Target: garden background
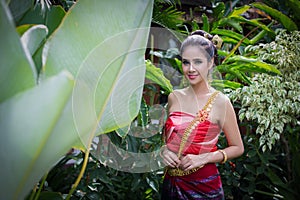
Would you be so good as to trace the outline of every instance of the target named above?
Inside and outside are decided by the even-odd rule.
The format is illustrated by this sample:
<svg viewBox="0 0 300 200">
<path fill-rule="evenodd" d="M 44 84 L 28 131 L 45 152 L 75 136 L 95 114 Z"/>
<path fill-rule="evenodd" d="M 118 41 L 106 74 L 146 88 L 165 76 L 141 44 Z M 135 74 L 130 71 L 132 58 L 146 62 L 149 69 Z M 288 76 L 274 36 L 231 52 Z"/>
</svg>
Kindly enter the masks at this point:
<svg viewBox="0 0 300 200">
<path fill-rule="evenodd" d="M 186 86 L 186 81 L 182 76 L 181 62 L 178 53 L 180 42 L 192 31 L 201 29 L 223 38 L 211 85 L 228 95 L 234 104 L 245 148 L 244 155 L 219 166 L 226 199 L 298 199 L 300 189 L 300 138 L 300 37 L 298 29 L 300 25 L 300 0 L 263 0 L 259 1 L 241 0 L 229 1 L 209 0 L 156 0 L 152 1 L 132 0 L 125 1 L 105 0 L 1 0 L 0 21 L 0 117 L 1 143 L 0 148 L 1 170 L 0 199 L 159 199 L 163 173 L 163 165 L 159 157 L 159 151 L 163 143 L 161 136 L 166 113 L 167 95 L 175 89 Z M 226 140 L 221 133 L 218 144 L 221 149 L 226 146 Z"/>
</svg>

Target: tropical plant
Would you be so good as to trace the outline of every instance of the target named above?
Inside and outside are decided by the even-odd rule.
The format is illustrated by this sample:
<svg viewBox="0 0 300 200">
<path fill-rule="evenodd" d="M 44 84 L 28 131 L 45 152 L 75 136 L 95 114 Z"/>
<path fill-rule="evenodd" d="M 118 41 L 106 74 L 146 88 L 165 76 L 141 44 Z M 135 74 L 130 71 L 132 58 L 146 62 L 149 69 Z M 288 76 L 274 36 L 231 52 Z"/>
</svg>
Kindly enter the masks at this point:
<svg viewBox="0 0 300 200">
<path fill-rule="evenodd" d="M 219 56 L 216 68 L 218 72 L 222 74 L 222 76 L 212 82 L 213 86 L 221 90 L 228 88 L 236 89 L 242 86 L 251 84 L 250 80 L 254 73 L 259 73 L 280 74 L 280 71 L 278 70 L 271 64 L 255 58 L 254 55 L 245 52 L 244 49 L 249 45 L 256 44 L 268 35 L 272 38 L 275 35 L 272 29 L 272 25 L 276 20 L 284 25 L 289 24 L 288 29 L 293 30 L 297 28 L 296 24 L 286 16 L 278 11 L 260 3 L 255 3 L 237 8 L 227 13 L 228 9 L 222 1 L 212 6 L 212 18 L 209 19 L 204 13 L 202 16 L 202 24 L 199 24 L 194 21 L 186 22 L 191 25 L 187 32 L 199 29 L 202 29 L 212 34 L 216 34 L 222 37 L 223 41 L 223 48 L 219 50 Z M 267 16 L 270 24 L 265 26 L 266 20 L 257 18 L 252 19 L 248 19 L 246 13 L 255 7 L 268 11 L 270 16 Z M 158 52 L 156 55 L 170 62 L 171 59 L 164 57 L 162 52 Z M 169 63 L 175 67 L 174 63 Z M 262 13 L 261 11 L 257 11 L 257 13 Z"/>
<path fill-rule="evenodd" d="M 85 151 L 85 157 L 82 170 L 70 193 L 76 188 L 86 165 L 92 138 L 96 135 L 109 132 L 130 123 L 138 113 L 142 92 L 138 87 L 143 85 L 145 72 L 144 55 L 152 12 L 152 1 L 143 2 L 127 1 L 121 8 L 118 1 L 78 1 L 63 18 L 62 22 L 52 34 L 47 37 L 47 26 L 28 26 L 27 30 L 23 31 L 22 38 L 17 34 L 13 20 L 22 17 L 24 12 L 18 13 L 14 9 L 14 18 L 10 15 L 10 10 L 5 2 L 1 0 L 0 25 L 1 37 L 1 70 L 0 77 L 1 89 L 0 100 L 1 152 L 2 167 L 0 171 L 2 191 L 0 195 L 1 199 L 22 199 L 47 171 L 66 153 L 74 146 Z M 42 69 L 38 69 L 34 62 L 34 53 L 39 48 L 43 48 L 42 55 Z M 12 8 L 15 1 L 10 1 L 10 7 Z M 114 101 L 114 99 L 121 99 L 124 101 Z M 134 76 L 137 72 L 140 76 Z M 29 3 L 33 1 L 23 1 Z"/>
<path fill-rule="evenodd" d="M 259 147 L 259 141 L 253 133 L 253 128 L 255 127 L 255 123 L 248 122 L 246 123 L 241 123 L 240 127 L 247 130 L 243 134 L 244 145 L 246 154 L 236 159 L 230 161 L 223 165 L 218 166 L 221 175 L 225 196 L 226 194 L 226 199 L 296 199 L 297 193 L 289 184 L 286 179 L 287 175 L 286 171 L 284 170 L 285 156 L 282 152 L 283 151 L 282 146 L 276 146 L 270 151 L 262 152 Z M 222 136 L 219 143 L 220 149 L 226 146 L 225 138 Z"/>
<path fill-rule="evenodd" d="M 158 166 L 159 160 L 158 153 L 162 144 L 161 134 L 166 115 L 165 108 L 161 105 L 149 105 L 155 101 L 149 100 L 148 105 L 143 98 L 141 103 L 141 107 L 136 119 L 131 124 L 128 128 L 118 129 L 105 135 L 97 136 L 100 141 L 110 141 L 108 144 L 100 146 L 89 157 L 89 162 L 85 172 L 73 196 L 73 199 L 113 199 L 123 199 L 127 198 L 134 199 L 160 199 L 160 189 L 163 171 L 163 166 Z M 66 194 L 69 190 L 83 164 L 84 152 L 74 150 L 68 154 L 51 170 L 46 178 L 42 180 L 40 184 L 44 185 L 42 195 L 49 195 L 52 190 L 51 195 Z M 148 60 L 146 63 L 146 78 L 152 82 L 145 84 L 144 92 L 153 89 L 150 85 L 157 84 L 161 86 L 166 94 L 171 92 L 172 88 L 169 82 L 163 75 L 160 69 L 155 66 Z M 133 157 L 138 156 L 142 158 L 141 154 L 147 154 L 152 155 L 142 162 Z M 155 90 L 151 94 L 154 96 L 163 92 Z M 119 165 L 124 167 L 122 169 L 118 169 Z M 135 173 L 142 170 L 145 173 Z M 151 168 L 147 169 L 152 161 Z M 148 97 L 145 93 L 143 97 Z M 110 163 L 106 162 L 110 159 Z"/>
<path fill-rule="evenodd" d="M 296 198 L 299 188 L 299 162 L 297 159 L 291 159 L 299 157 L 299 127 L 300 121 L 299 117 L 300 113 L 300 87 L 299 58 L 300 42 L 299 31 L 294 31 L 289 33 L 281 29 L 278 34 L 275 41 L 265 44 L 249 47 L 248 51 L 255 51 L 259 58 L 265 61 L 276 65 L 283 75 L 279 76 L 273 76 L 262 74 L 254 76 L 252 80 L 253 83 L 249 86 L 245 86 L 230 93 L 231 99 L 239 103 L 241 107 L 239 114 L 240 120 L 253 121 L 256 123 L 255 130 L 259 143 L 258 147 L 261 147 L 263 152 L 270 151 L 274 148 L 278 150 L 277 144 L 280 143 L 282 147 L 279 152 L 283 153 L 286 157 L 279 160 L 285 160 L 279 164 L 285 173 L 284 176 L 282 174 L 273 180 L 281 187 L 278 192 L 282 192 L 282 196 L 288 199 Z M 283 188 L 288 188 L 293 192 L 285 192 L 280 190 Z"/>
<path fill-rule="evenodd" d="M 249 45 L 256 44 L 267 34 L 273 37 L 274 33 L 273 30 L 269 28 L 273 23 L 272 21 L 268 27 L 258 19 L 247 19 L 244 14 L 250 9 L 254 7 L 258 7 L 262 10 L 266 10 L 270 7 L 259 3 L 253 3 L 250 5 L 246 5 L 239 8 L 236 8 L 224 18 L 219 14 L 215 14 L 217 20 L 212 25 L 210 31 L 211 33 L 220 35 L 224 41 L 225 45 L 223 49 L 227 50 L 219 53 L 225 57 L 221 64 L 217 67 L 220 72 L 225 74 L 225 80 L 233 80 L 237 78 L 245 84 L 251 84 L 250 80 L 252 76 L 252 72 L 280 74 L 280 72 L 273 66 L 260 60 L 253 58 L 253 55 L 245 53 L 244 49 Z M 278 16 L 278 11 L 272 10 L 274 12 L 269 12 L 271 17 L 277 20 L 284 25 L 288 23 L 291 24 L 290 29 L 296 29 L 297 26 L 286 16 L 282 14 Z M 225 13 L 225 4 L 219 3 L 214 10 L 218 13 Z M 208 27 L 207 20 L 203 27 Z M 238 51 L 238 55 L 234 52 Z"/>
<path fill-rule="evenodd" d="M 255 132 L 260 135 L 260 144 L 265 152 L 267 148 L 271 149 L 275 142 L 280 139 L 280 135 L 284 133 L 284 127 L 288 124 L 295 126 L 299 123 L 300 105 L 299 94 L 300 88 L 299 83 L 300 79 L 299 68 L 300 61 L 299 59 L 300 41 L 299 32 L 295 31 L 291 35 L 281 30 L 275 41 L 264 45 L 249 47 L 250 50 L 255 51 L 260 58 L 271 63 L 277 64 L 277 68 L 282 71 L 282 76 L 256 75 L 253 79 L 253 84 L 251 85 L 237 90 L 232 93 L 232 98 L 234 101 L 239 100 L 242 106 L 239 115 L 240 119 L 255 120 L 259 124 Z"/>
</svg>

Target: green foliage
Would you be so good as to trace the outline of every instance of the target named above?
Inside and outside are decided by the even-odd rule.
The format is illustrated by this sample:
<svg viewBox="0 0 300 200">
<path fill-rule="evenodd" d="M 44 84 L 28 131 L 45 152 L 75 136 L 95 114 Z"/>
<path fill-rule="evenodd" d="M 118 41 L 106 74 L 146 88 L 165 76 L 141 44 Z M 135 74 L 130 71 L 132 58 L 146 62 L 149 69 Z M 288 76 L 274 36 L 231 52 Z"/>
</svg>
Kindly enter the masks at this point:
<svg viewBox="0 0 300 200">
<path fill-rule="evenodd" d="M 0 25 L 1 36 L 0 39 L 1 42 L 0 53 L 1 66 L 0 71 L 0 91 L 1 89 L 0 98 L 0 103 L 10 98 L 16 94 L 22 91 L 33 87 L 36 83 L 38 75 L 31 57 L 29 51 L 24 52 L 23 48 L 18 35 L 15 31 L 14 27 L 13 22 L 8 20 L 8 16 L 10 16 L 9 10 L 5 7 L 7 6 L 1 0 Z M 13 59 L 11 59 L 13 54 Z"/>
<path fill-rule="evenodd" d="M 42 11 L 42 8 L 40 4 L 38 4 L 34 7 L 33 7 L 27 12 L 24 15 L 20 20 L 16 22 L 17 27 L 24 25 L 41 24 L 45 25 L 48 29 L 49 33 L 48 34 L 49 37 L 53 32 L 60 24 L 62 20 L 66 13 L 61 6 L 51 6 L 48 10 L 48 8 L 44 11 Z"/>
<path fill-rule="evenodd" d="M 84 150 L 89 149 L 90 141 L 95 135 L 111 131 L 128 124 L 135 118 L 138 113 L 141 98 L 145 72 L 144 53 L 147 41 L 153 2 L 149 1 L 145 2 L 128 1 L 121 7 L 118 1 L 90 1 L 78 1 L 61 22 L 61 17 L 53 18 L 58 26 L 50 37 L 46 36 L 46 27 L 42 25 L 25 25 L 21 39 L 17 33 L 9 9 L 4 1 L 1 1 L 0 23 L 1 39 L 1 73 L 0 122 L 2 131 L 0 148 L 1 152 L 10 152 L 1 154 L 2 167 L 0 171 L 2 191 L 0 195 L 1 199 L 22 199 L 47 171 L 71 148 L 75 146 Z M 43 49 L 39 55 L 43 65 L 42 70 L 38 71 L 33 58 L 38 49 Z M 121 99 L 124 101 L 112 101 L 115 99 Z M 24 15 L 23 10 L 19 15 Z M 140 76 L 134 76 L 137 72 Z"/>
<path fill-rule="evenodd" d="M 166 96 L 167 95 L 173 91 L 173 88 L 169 80 L 164 76 L 162 71 L 161 69 L 156 67 L 155 65 L 150 62 L 152 61 L 147 60 L 146 63 L 146 78 L 149 80 L 162 87 L 162 89 L 166 92 Z"/>
<path fill-rule="evenodd" d="M 266 44 L 262 44 L 254 46 L 249 46 L 245 51 L 250 51 L 255 53 L 259 58 L 267 62 L 275 64 L 277 68 L 281 71 L 286 79 L 291 79 L 299 81 L 299 76 L 294 76 L 294 74 L 298 72 L 300 67 L 300 57 L 299 59 L 300 51 L 299 53 L 300 47 L 300 42 L 299 44 L 300 38 L 299 31 L 288 32 L 283 29 L 276 31 L 278 32 L 275 41 Z"/>
<path fill-rule="evenodd" d="M 252 3 L 251 5 L 259 9 L 260 9 L 265 12 L 272 16 L 273 18 L 277 20 L 289 31 L 293 31 L 298 30 L 298 28 L 296 24 L 290 18 L 283 14 L 279 11 L 264 4 L 259 2 L 255 3 Z M 298 9 L 300 10 L 299 7 Z"/>
<path fill-rule="evenodd" d="M 287 124 L 297 125 L 298 120 L 297 117 L 300 113 L 300 102 L 298 97 L 300 94 L 299 82 L 292 80 L 288 82 L 281 77 L 277 76 L 272 76 L 264 74 L 256 75 L 252 80 L 252 85 L 243 87 L 232 92 L 231 98 L 234 100 L 239 100 L 241 104 L 241 109 L 239 112 L 239 116 L 240 120 L 257 121 L 258 125 L 256 132 L 260 137 L 260 147 L 261 145 L 264 152 L 268 146 L 270 150 L 280 138 L 280 134 L 284 134 L 284 129 Z"/>
<path fill-rule="evenodd" d="M 251 84 L 250 80 L 254 73 L 261 73 L 280 74 L 280 72 L 271 64 L 258 60 L 253 59 L 253 54 L 244 51 L 247 46 L 256 44 L 267 36 L 274 37 L 275 33 L 272 29 L 273 22 L 271 21 L 269 25 L 265 25 L 265 22 L 259 18 L 250 19 L 246 16 L 246 12 L 255 7 L 264 11 L 268 11 L 268 13 L 272 18 L 273 21 L 277 20 L 281 24 L 288 27 L 292 30 L 296 29 L 297 27 L 293 21 L 285 15 L 276 10 L 269 7 L 263 4 L 258 3 L 236 7 L 232 10 L 228 9 L 224 2 L 219 2 L 213 6 L 213 19 L 210 26 L 209 25 L 206 15 L 202 15 L 203 21 L 203 28 L 211 34 L 218 34 L 222 38 L 224 43 L 222 49 L 218 52 L 223 58 L 220 59 L 217 69 L 222 73 L 223 77 L 226 81 L 236 82 L 245 85 Z M 225 88 L 230 88 L 234 89 L 231 85 L 222 85 L 219 83 L 215 85 Z M 236 4 L 239 1 L 235 1 Z"/>
<path fill-rule="evenodd" d="M 10 11 L 15 22 L 21 19 L 26 12 L 27 12 L 33 7 L 35 0 L 21 0 L 23 1 L 15 0 L 7 0 Z"/>
<path fill-rule="evenodd" d="M 180 11 L 177 10 L 175 6 L 171 6 L 165 9 L 163 9 L 163 5 L 156 2 L 154 7 L 153 12 L 152 22 L 156 23 L 162 26 L 171 30 L 180 30 L 180 25 L 181 27 L 184 21 L 182 18 L 182 16 L 184 13 Z"/>
<path fill-rule="evenodd" d="M 140 113 L 130 126 L 130 129 L 119 129 L 113 132 L 104 135 L 98 136 L 99 140 L 110 141 L 109 144 L 101 145 L 90 154 L 88 164 L 85 173 L 72 198 L 73 199 L 160 199 L 160 189 L 163 171 L 161 167 L 155 167 L 155 170 L 142 173 L 128 173 L 125 168 L 119 169 L 118 166 L 129 167 L 126 169 L 139 168 L 146 171 L 151 161 L 155 161 L 152 166 L 159 164 L 157 158 L 162 142 L 161 135 L 164 122 L 164 109 L 161 107 L 151 107 L 145 104 L 142 100 Z M 69 190 L 83 164 L 84 152 L 74 150 L 67 154 L 49 173 L 46 179 L 46 185 L 43 189 L 41 196 L 48 191 L 53 191 L 64 196 Z M 140 163 L 136 157 L 143 157 L 140 155 L 150 153 L 152 157 Z"/>
<path fill-rule="evenodd" d="M 268 44 L 249 48 L 254 51 L 258 51 L 258 56 L 262 59 L 277 64 L 277 68 L 282 71 L 282 76 L 272 76 L 265 74 L 257 74 L 252 79 L 252 84 L 236 90 L 231 93 L 231 97 L 234 101 L 238 100 L 241 104 L 241 109 L 239 112 L 239 116 L 240 120 L 254 120 L 259 124 L 255 132 L 260 135 L 260 144 L 264 152 L 267 148 L 271 149 L 280 138 L 280 135 L 284 134 L 286 125 L 289 124 L 293 126 L 299 125 L 300 105 L 300 101 L 299 97 L 300 93 L 300 87 L 299 83 L 300 79 L 299 66 L 300 59 L 299 55 L 300 45 L 300 39 L 298 30 L 289 35 L 282 30 L 277 36 L 275 41 Z"/>
<path fill-rule="evenodd" d="M 72 198 L 73 200 L 79 199 L 83 200 L 92 199 L 98 200 L 99 199 L 132 199 L 136 200 L 141 199 L 159 199 L 160 194 L 159 191 L 161 176 L 157 172 L 141 173 L 132 173 L 120 171 L 106 166 L 100 163 L 97 158 L 90 156 L 88 165 L 86 169 L 85 173 Z M 51 170 L 47 177 L 46 183 L 40 196 L 42 199 L 43 195 L 48 195 L 49 191 L 56 191 L 51 193 L 56 195 L 62 199 L 65 194 L 67 194 L 79 171 L 82 166 L 82 161 L 85 153 L 75 151 L 67 155 Z"/>
<path fill-rule="evenodd" d="M 300 45 L 299 31 L 287 32 L 281 29 L 276 37 L 275 41 L 266 44 L 262 44 L 255 46 L 249 46 L 247 51 L 255 52 L 258 58 L 275 65 L 281 72 L 281 76 L 272 76 L 265 74 L 259 74 L 254 76 L 251 85 L 243 87 L 231 92 L 230 96 L 232 100 L 240 104 L 239 119 L 250 123 L 255 123 L 254 128 L 257 135 L 256 137 L 253 136 L 257 144 L 257 149 L 262 147 L 263 153 L 260 155 L 267 155 L 271 153 L 277 152 L 277 155 L 283 155 L 283 158 L 270 162 L 269 166 L 276 164 L 281 166 L 281 172 L 271 171 L 269 167 L 267 174 L 273 188 L 276 188 L 282 198 L 287 199 L 296 199 L 299 194 L 299 179 L 300 175 L 299 168 L 299 140 L 300 92 L 300 75 L 299 71 L 300 67 L 299 63 L 300 59 L 299 51 Z M 245 141 L 244 144 L 248 145 Z"/>
<path fill-rule="evenodd" d="M 255 135 L 251 134 L 252 129 L 256 124 L 246 123 L 240 124 L 242 128 L 246 128 L 247 132 L 243 137 L 245 152 L 243 156 L 218 166 L 221 176 L 224 190 L 227 199 L 291 199 L 296 199 L 297 195 L 296 191 L 290 187 L 287 181 L 288 178 L 285 169 L 286 157 L 282 152 L 280 145 L 270 151 L 264 152 L 260 152 L 258 141 Z M 220 137 L 220 147 L 223 148 L 227 145 L 224 137 Z"/>
</svg>

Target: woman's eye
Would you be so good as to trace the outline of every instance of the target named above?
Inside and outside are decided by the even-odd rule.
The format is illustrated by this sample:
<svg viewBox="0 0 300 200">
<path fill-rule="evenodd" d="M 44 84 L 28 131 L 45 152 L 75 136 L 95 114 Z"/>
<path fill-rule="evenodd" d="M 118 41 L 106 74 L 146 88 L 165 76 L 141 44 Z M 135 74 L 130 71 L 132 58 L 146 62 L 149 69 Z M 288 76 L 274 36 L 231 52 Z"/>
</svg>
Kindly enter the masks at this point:
<svg viewBox="0 0 300 200">
<path fill-rule="evenodd" d="M 200 65 L 202 63 L 199 59 L 198 61 L 195 61 L 195 65 Z"/>
<path fill-rule="evenodd" d="M 191 64 L 187 61 L 183 61 L 183 63 L 182 61 L 183 65 L 187 65 Z"/>
</svg>

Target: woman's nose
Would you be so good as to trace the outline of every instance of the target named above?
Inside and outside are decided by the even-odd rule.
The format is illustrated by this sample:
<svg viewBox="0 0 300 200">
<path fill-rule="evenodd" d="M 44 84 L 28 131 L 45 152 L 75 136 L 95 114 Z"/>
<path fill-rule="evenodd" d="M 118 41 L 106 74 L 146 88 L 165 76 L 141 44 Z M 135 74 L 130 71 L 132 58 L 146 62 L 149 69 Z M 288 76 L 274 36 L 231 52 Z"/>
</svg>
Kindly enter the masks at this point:
<svg viewBox="0 0 300 200">
<path fill-rule="evenodd" d="M 194 71 L 194 68 L 192 64 L 190 64 L 189 71 Z"/>
</svg>

